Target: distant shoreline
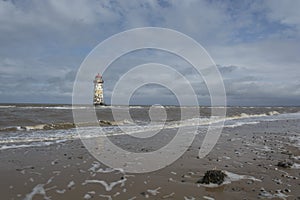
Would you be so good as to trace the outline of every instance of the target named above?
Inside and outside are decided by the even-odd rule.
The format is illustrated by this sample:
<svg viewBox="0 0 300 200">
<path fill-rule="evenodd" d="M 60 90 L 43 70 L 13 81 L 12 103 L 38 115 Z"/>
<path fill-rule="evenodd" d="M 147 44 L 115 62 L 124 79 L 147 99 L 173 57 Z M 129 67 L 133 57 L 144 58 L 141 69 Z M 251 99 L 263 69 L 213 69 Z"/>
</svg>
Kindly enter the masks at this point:
<svg viewBox="0 0 300 200">
<path fill-rule="evenodd" d="M 50 107 L 63 106 L 82 106 L 91 107 L 95 106 L 91 103 L 92 104 L 73 104 L 55 103 L 0 103 L 0 106 L 15 106 L 19 107 L 24 106 L 31 106 L 35 107 L 44 106 Z M 300 105 L 255 105 L 229 105 L 225 107 L 231 108 L 234 107 L 241 107 L 250 108 L 255 107 L 259 108 L 274 107 L 272 108 L 281 107 L 300 107 Z M 146 104 L 135 104 L 127 105 L 123 104 L 117 105 L 105 104 L 107 105 L 99 105 L 104 107 L 107 106 L 122 106 L 126 107 L 127 106 L 136 106 L 149 107 L 154 105 Z M 197 105 L 199 106 L 193 105 L 175 105 L 169 104 L 171 105 L 169 105 L 165 104 L 160 106 L 164 106 L 181 107 L 212 107 L 209 105 Z M 212 106 L 215 107 L 224 107 L 222 106 Z"/>
</svg>

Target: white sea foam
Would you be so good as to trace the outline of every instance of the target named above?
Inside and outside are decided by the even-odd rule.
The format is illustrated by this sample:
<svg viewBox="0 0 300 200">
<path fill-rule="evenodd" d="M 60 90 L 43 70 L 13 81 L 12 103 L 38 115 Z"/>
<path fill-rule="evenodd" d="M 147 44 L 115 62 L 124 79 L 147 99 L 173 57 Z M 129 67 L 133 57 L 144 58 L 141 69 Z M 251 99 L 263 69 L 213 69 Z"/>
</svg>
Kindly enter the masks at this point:
<svg viewBox="0 0 300 200">
<path fill-rule="evenodd" d="M 102 194 L 98 196 L 103 197 L 108 199 L 106 200 L 112 200 L 112 197 L 109 195 L 102 195 Z"/>
<path fill-rule="evenodd" d="M 269 114 L 267 115 L 276 115 L 281 114 L 279 112 L 275 111 L 271 111 L 267 113 Z"/>
<path fill-rule="evenodd" d="M 112 106 L 111 104 L 110 106 L 96 107 L 96 109 L 106 108 L 117 109 L 143 109 L 146 107 L 142 106 L 131 106 L 123 105 L 125 106 L 119 105 L 121 106 L 114 105 Z"/>
<path fill-rule="evenodd" d="M 21 109 L 49 109 L 64 110 L 80 109 L 90 109 L 94 107 L 90 106 L 70 106 L 66 105 L 64 106 L 17 106 L 19 107 L 15 106 L 13 106 Z"/>
<path fill-rule="evenodd" d="M 110 173 L 114 172 L 123 174 L 123 178 L 120 180 L 109 183 L 103 180 L 95 180 L 97 179 L 91 180 L 85 180 L 82 184 L 82 185 L 91 184 L 100 184 L 104 187 L 106 191 L 111 191 L 115 186 L 119 184 L 122 186 L 124 186 L 124 185 L 127 180 L 126 178 L 124 169 L 120 168 L 108 168 L 104 169 L 100 168 L 101 166 L 102 165 L 98 162 L 94 162 L 90 168 L 87 170 L 89 171 L 93 174 L 100 173 Z"/>
<path fill-rule="evenodd" d="M 125 178 L 114 182 L 108 183 L 106 181 L 102 180 L 86 180 L 81 184 L 84 185 L 93 183 L 100 184 L 103 186 L 104 186 L 105 190 L 107 191 L 111 191 L 113 188 L 114 187 L 119 184 L 120 184 L 122 187 L 127 179 Z"/>
<path fill-rule="evenodd" d="M 245 122 L 241 122 L 237 121 L 232 124 L 226 125 L 223 127 L 233 128 L 245 125 L 257 124 L 260 122 L 256 121 L 252 122 L 251 121 Z"/>
<path fill-rule="evenodd" d="M 300 135 L 296 135 L 294 136 L 290 136 L 289 139 L 290 140 L 292 145 L 300 148 Z"/>
<path fill-rule="evenodd" d="M 26 200 L 32 200 L 33 197 L 37 194 L 43 195 L 44 199 L 46 200 L 50 200 L 51 198 L 47 196 L 46 195 L 45 189 L 44 188 L 44 184 L 39 184 L 37 185 L 33 188 L 33 189 L 31 193 L 27 194 L 25 198 L 23 199 Z"/>
<path fill-rule="evenodd" d="M 152 195 L 154 196 L 158 194 L 159 193 L 158 189 L 159 190 L 162 188 L 160 187 L 159 187 L 155 189 L 147 189 L 147 192 Z"/>
<path fill-rule="evenodd" d="M 188 197 L 184 196 L 184 200 L 195 200 L 195 197 L 189 196 Z"/>
<path fill-rule="evenodd" d="M 292 158 L 296 160 L 300 160 L 300 156 L 292 156 Z"/>
<path fill-rule="evenodd" d="M 300 164 L 296 163 L 295 163 L 290 167 L 293 169 L 300 169 Z"/>
<path fill-rule="evenodd" d="M 176 194 L 173 192 L 169 194 L 163 196 L 163 199 L 168 199 L 168 198 L 172 199 L 172 197 Z"/>
<path fill-rule="evenodd" d="M 45 129 L 43 128 L 47 125 L 45 124 L 38 124 L 40 125 L 27 126 L 23 126 L 19 128 L 24 129 L 27 131 L 34 130 L 40 130 Z"/>
<path fill-rule="evenodd" d="M 96 172 L 99 167 L 100 169 L 100 165 L 101 166 L 99 162 L 93 162 L 92 165 L 92 167 L 88 169 L 88 170 L 92 172 Z"/>
<path fill-rule="evenodd" d="M 96 172 L 101 173 L 108 173 L 115 172 L 116 170 L 116 172 L 124 174 L 125 173 L 124 169 L 120 168 L 109 168 L 105 169 L 99 168 L 101 169 L 96 170 Z"/>
<path fill-rule="evenodd" d="M 60 143 L 67 141 L 65 140 L 54 140 L 56 141 L 48 142 L 50 141 L 44 142 L 36 142 L 28 144 L 18 144 L 6 145 L 2 145 L 0 148 L 0 150 L 12 149 L 21 148 L 36 147 L 47 146 Z"/>
<path fill-rule="evenodd" d="M 0 105 L 0 109 L 3 108 L 15 108 L 17 106 L 13 105 Z"/>
<path fill-rule="evenodd" d="M 46 191 L 50 189 L 49 188 L 47 189 L 44 188 L 44 186 L 52 182 L 53 177 L 51 178 L 44 184 L 39 184 L 37 185 L 33 188 L 31 193 L 27 194 L 23 200 L 32 200 L 33 197 L 38 194 L 43 195 L 44 199 L 47 200 L 51 200 L 51 197 L 46 195 Z"/>
<path fill-rule="evenodd" d="M 64 189 L 60 190 L 58 189 L 55 191 L 59 194 L 63 194 L 67 191 Z"/>
<path fill-rule="evenodd" d="M 91 199 L 93 197 L 89 194 L 85 194 L 83 198 L 89 200 L 87 199 Z"/>
<path fill-rule="evenodd" d="M 216 200 L 214 198 L 206 196 L 203 196 L 204 199 L 209 200 Z"/>
<path fill-rule="evenodd" d="M 75 184 L 75 182 L 74 181 L 70 181 L 67 186 L 69 188 L 73 187 Z"/>
<path fill-rule="evenodd" d="M 261 182 L 261 180 L 256 178 L 252 176 L 244 175 L 239 175 L 231 172 L 225 171 L 224 172 L 227 176 L 226 181 L 225 179 L 225 184 L 227 183 L 231 183 L 232 181 L 236 181 L 240 180 L 245 179 L 256 181 Z"/>
</svg>

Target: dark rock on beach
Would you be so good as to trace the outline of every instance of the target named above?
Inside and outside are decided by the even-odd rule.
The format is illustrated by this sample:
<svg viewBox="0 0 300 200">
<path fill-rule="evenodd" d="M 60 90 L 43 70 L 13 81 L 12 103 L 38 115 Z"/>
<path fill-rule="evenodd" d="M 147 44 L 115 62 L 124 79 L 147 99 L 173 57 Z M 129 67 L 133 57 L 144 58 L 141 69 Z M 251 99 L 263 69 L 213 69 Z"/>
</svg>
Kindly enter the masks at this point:
<svg viewBox="0 0 300 200">
<path fill-rule="evenodd" d="M 46 124 L 43 129 L 47 130 L 62 129 L 66 129 L 75 128 L 75 124 L 73 123 L 60 123 L 58 124 Z"/>
<path fill-rule="evenodd" d="M 217 184 L 219 185 L 223 183 L 226 176 L 227 176 L 223 171 L 219 170 L 210 170 L 208 171 L 207 171 L 202 179 L 197 182 L 197 183 L 206 184 L 211 184 L 209 183 Z"/>
<path fill-rule="evenodd" d="M 288 161 L 281 161 L 280 162 L 279 161 L 277 165 L 278 167 L 287 168 L 291 168 L 293 164 L 292 162 Z"/>
<path fill-rule="evenodd" d="M 110 121 L 100 120 L 99 123 L 101 126 L 106 126 L 113 125 Z"/>
</svg>

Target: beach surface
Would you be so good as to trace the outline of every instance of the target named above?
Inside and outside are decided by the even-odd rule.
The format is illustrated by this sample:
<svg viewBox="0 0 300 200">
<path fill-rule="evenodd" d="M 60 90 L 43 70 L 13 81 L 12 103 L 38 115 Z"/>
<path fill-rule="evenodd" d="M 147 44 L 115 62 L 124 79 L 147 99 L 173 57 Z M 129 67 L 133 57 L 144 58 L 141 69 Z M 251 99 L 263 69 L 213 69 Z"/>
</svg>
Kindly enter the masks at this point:
<svg viewBox="0 0 300 200">
<path fill-rule="evenodd" d="M 163 169 L 148 173 L 137 174 L 127 173 L 120 169 L 109 168 L 93 157 L 85 147 L 80 139 L 76 138 L 57 142 L 53 142 L 43 146 L 32 146 L 21 148 L 13 148 L 2 146 L 0 153 L 1 166 L 0 171 L 1 199 L 15 200 L 20 199 L 30 200 L 47 199 L 59 200 L 74 199 L 191 199 L 300 199 L 300 119 L 284 117 L 276 120 L 267 120 L 256 123 L 237 124 L 225 126 L 216 146 L 205 158 L 199 158 L 198 153 L 204 136 L 200 133 L 196 135 L 194 142 L 178 160 Z M 155 145 L 164 144 L 170 131 L 157 138 L 155 142 L 136 145 L 131 140 L 119 135 L 109 137 L 113 141 L 119 141 L 132 149 L 146 152 L 151 150 Z M 222 170 L 226 175 L 225 182 L 219 185 L 215 184 L 203 184 L 197 183 L 204 175 L 206 171 L 213 169 Z M 292 164 L 288 166 L 278 166 L 278 162 L 286 162 Z"/>
</svg>

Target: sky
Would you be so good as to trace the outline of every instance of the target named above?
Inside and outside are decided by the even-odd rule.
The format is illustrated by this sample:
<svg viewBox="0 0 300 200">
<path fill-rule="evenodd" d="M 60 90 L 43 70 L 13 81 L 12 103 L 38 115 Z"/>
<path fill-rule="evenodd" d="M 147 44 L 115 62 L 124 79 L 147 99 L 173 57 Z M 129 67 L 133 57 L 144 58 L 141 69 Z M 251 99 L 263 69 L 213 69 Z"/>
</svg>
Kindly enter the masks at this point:
<svg viewBox="0 0 300 200">
<path fill-rule="evenodd" d="M 113 35 L 130 29 L 144 27 L 161 27 L 175 30 L 187 35 L 203 46 L 216 64 L 223 78 L 228 105 L 249 106 L 283 106 L 300 105 L 300 5 L 300 1 L 286 0 L 253 1 L 249 0 L 191 0 L 187 1 L 147 0 L 128 0 L 123 1 L 105 0 L 44 1 L 34 0 L 0 0 L 0 103 L 72 103 L 72 95 L 75 78 L 81 64 L 89 53 L 101 42 Z M 103 72 L 105 102 L 110 103 L 114 86 L 120 77 L 134 66 L 145 63 L 156 62 L 169 65 L 184 75 L 192 84 L 201 105 L 210 105 L 210 98 L 205 83 L 199 74 L 195 74 L 194 68 L 180 58 L 165 52 L 150 50 L 142 50 L 123 56 L 117 60 Z M 149 84 L 139 88 L 131 97 L 130 104 L 176 104 L 177 99 L 170 89 L 154 84 Z M 172 80 L 174 77 L 149 71 L 146 76 L 158 76 Z M 181 81 L 173 81 L 175 85 L 180 87 Z M 146 74 L 140 74 L 141 79 Z M 91 97 L 93 88 L 91 82 Z"/>
</svg>

